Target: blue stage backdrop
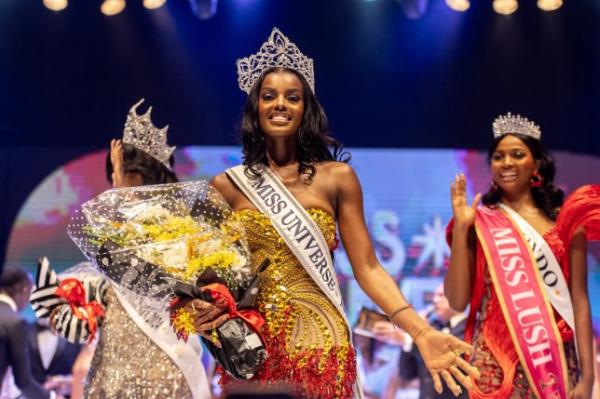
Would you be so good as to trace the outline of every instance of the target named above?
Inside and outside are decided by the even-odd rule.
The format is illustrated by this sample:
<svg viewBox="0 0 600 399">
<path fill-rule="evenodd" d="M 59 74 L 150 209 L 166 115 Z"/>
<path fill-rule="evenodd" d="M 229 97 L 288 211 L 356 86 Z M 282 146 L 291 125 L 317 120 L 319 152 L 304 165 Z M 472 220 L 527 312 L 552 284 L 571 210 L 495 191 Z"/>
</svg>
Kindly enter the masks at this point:
<svg viewBox="0 0 600 399">
<path fill-rule="evenodd" d="M 360 178 L 364 194 L 365 215 L 378 256 L 382 264 L 397 281 L 412 304 L 419 310 L 426 306 L 433 290 L 441 282 L 447 267 L 449 249 L 445 241 L 445 226 L 451 216 L 449 184 L 457 172 L 463 171 L 467 175 L 469 196 L 488 189 L 490 181 L 486 158 L 484 152 L 464 150 L 352 149 L 352 163 Z M 25 266 L 34 272 L 37 258 L 43 255 L 48 256 L 59 271 L 84 259 L 66 234 L 66 225 L 71 214 L 82 203 L 108 188 L 104 173 L 105 151 L 89 154 L 67 163 L 50 174 L 31 194 L 22 207 L 10 235 L 6 263 Z M 176 151 L 176 171 L 181 180 L 207 179 L 240 162 L 242 158 L 238 147 L 184 147 Z M 378 396 L 382 394 L 391 375 L 397 367 L 398 348 L 372 343 L 369 356 L 359 356 L 366 390 Z M 586 183 L 600 182 L 600 158 L 557 151 L 558 183 L 567 193 Z M 336 265 L 350 321 L 354 323 L 361 307 L 375 307 L 358 287 L 342 247 L 335 252 Z M 596 331 L 600 331 L 600 247 L 591 245 L 589 257 L 589 287 Z"/>
</svg>

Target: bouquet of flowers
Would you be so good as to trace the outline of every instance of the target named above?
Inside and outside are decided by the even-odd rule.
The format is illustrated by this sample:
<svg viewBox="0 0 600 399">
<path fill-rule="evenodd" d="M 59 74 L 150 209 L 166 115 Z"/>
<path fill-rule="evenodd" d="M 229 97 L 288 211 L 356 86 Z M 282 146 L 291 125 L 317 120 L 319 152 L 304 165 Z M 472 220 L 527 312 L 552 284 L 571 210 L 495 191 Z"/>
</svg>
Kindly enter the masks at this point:
<svg viewBox="0 0 600 399">
<path fill-rule="evenodd" d="M 120 293 L 129 301 L 148 324 L 157 328 L 165 322 L 170 323 L 178 337 L 185 340 L 196 332 L 192 316 L 193 308 L 186 305 L 194 298 L 225 303 L 230 318 L 214 332 L 223 346 L 219 347 L 209 340 L 204 340 L 210 351 L 228 372 L 236 378 L 250 378 L 267 356 L 259 332 L 264 321 L 258 313 L 251 309 L 258 291 L 259 274 L 251 271 L 248 251 L 243 226 L 232 218 L 232 211 L 220 194 L 205 181 L 199 181 L 139 187 L 112 189 L 85 203 L 73 218 L 68 228 L 69 235 L 97 269 L 114 282 Z"/>
</svg>

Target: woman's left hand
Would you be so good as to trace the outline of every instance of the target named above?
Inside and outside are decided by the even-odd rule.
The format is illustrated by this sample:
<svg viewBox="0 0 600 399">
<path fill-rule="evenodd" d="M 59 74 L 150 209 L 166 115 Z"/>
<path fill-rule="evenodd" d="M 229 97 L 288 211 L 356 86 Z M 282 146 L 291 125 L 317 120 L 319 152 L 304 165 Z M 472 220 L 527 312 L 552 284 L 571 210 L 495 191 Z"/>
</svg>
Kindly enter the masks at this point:
<svg viewBox="0 0 600 399">
<path fill-rule="evenodd" d="M 418 333 L 414 339 L 416 344 L 423 359 L 432 376 L 435 389 L 439 394 L 444 390 L 441 381 L 442 377 L 455 396 L 458 396 L 462 391 L 461 387 L 457 384 L 456 379 L 468 390 L 472 388 L 473 384 L 470 377 L 479 378 L 479 371 L 461 357 L 463 353 L 471 354 L 473 349 L 472 346 L 464 342 L 449 334 L 441 332 L 429 327 L 425 329 L 422 333 Z"/>
<path fill-rule="evenodd" d="M 570 397 L 572 399 L 591 399 L 592 395 L 592 388 L 593 386 L 580 381 L 571 392 Z"/>
</svg>

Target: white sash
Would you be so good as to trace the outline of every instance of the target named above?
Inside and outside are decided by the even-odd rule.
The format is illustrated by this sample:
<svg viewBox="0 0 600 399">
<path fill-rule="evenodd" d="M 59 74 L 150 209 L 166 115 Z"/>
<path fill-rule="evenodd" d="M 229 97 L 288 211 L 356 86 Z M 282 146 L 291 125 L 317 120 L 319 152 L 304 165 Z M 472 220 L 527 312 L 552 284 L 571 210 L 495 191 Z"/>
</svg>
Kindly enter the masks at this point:
<svg viewBox="0 0 600 399">
<path fill-rule="evenodd" d="M 129 302 L 124 295 L 119 292 L 122 288 L 110 280 L 119 301 L 129 316 L 135 323 L 164 353 L 168 355 L 180 370 L 185 378 L 192 394 L 193 399 L 209 399 L 211 396 L 206 373 L 203 365 L 201 361 L 202 349 L 198 340 L 194 336 L 186 343 L 178 339 L 168 321 L 166 321 L 156 328 L 149 325 L 145 321 Z"/>
<path fill-rule="evenodd" d="M 346 323 L 350 341 L 352 343 L 351 329 L 343 308 L 343 300 L 341 294 L 329 248 L 321 230 L 302 206 L 277 177 L 268 167 L 263 167 L 261 176 L 256 179 L 251 179 L 246 176 L 244 164 L 226 170 L 227 174 L 254 205 L 264 214 L 268 216 L 273 226 L 304 268 L 335 307 Z M 355 397 L 362 398 L 362 393 L 357 372 L 356 382 L 354 392 Z"/>
<path fill-rule="evenodd" d="M 553 307 L 560 315 L 575 333 L 575 327 L 573 307 L 568 286 L 559 263 L 548 244 L 540 234 L 522 217 L 516 212 L 504 204 L 498 205 L 515 221 L 532 250 L 537 264 L 539 273 L 547 296 Z"/>
</svg>

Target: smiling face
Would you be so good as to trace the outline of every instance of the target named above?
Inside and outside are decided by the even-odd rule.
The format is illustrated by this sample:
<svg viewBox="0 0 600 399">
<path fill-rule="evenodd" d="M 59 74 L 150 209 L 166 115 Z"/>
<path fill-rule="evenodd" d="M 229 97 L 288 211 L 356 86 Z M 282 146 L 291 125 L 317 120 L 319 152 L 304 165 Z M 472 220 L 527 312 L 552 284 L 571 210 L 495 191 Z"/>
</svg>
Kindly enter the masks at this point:
<svg viewBox="0 0 600 399">
<path fill-rule="evenodd" d="M 263 81 L 260 89 L 258 107 L 259 124 L 261 129 L 264 134 L 270 137 L 285 137 L 296 134 L 302 121 L 304 113 L 304 103 L 302 83 L 295 73 L 285 70 L 277 70 L 268 74 Z"/>
<path fill-rule="evenodd" d="M 531 189 L 531 177 L 537 169 L 537 163 L 528 147 L 522 140 L 515 136 L 509 134 L 499 141 L 497 146 L 491 157 L 491 169 L 492 179 L 501 190 L 506 193 L 516 193 Z"/>
</svg>

